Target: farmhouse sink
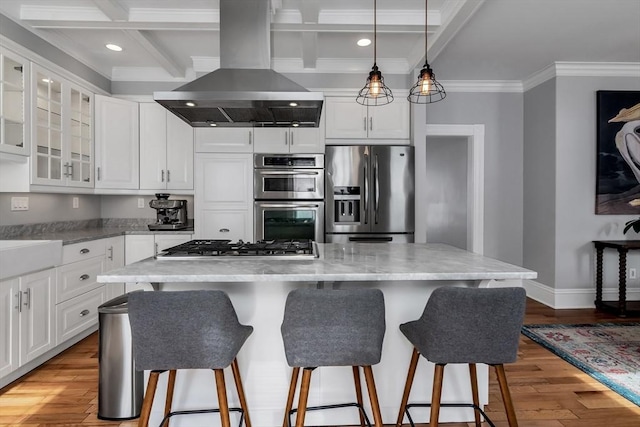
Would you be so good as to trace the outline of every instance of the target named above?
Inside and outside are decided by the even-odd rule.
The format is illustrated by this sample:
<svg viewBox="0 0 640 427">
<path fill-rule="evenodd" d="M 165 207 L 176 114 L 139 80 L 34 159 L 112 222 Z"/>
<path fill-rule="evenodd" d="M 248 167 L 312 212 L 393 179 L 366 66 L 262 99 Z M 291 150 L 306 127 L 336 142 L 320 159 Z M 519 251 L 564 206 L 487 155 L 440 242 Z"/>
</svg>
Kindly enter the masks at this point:
<svg viewBox="0 0 640 427">
<path fill-rule="evenodd" d="M 0 240 L 0 280 L 33 272 L 60 265 L 62 260 L 62 241 L 58 240 Z"/>
</svg>

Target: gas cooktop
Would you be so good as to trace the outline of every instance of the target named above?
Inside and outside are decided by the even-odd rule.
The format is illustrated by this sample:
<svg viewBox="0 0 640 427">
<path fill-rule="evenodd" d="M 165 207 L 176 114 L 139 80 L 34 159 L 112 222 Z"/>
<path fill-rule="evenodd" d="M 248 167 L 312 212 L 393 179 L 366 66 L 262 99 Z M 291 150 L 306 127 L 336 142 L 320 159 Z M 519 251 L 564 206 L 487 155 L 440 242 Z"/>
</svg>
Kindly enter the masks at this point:
<svg viewBox="0 0 640 427">
<path fill-rule="evenodd" d="M 311 240 L 295 240 L 277 239 L 275 240 L 260 240 L 253 243 L 244 241 L 232 242 L 228 240 L 193 240 L 167 249 L 155 256 L 159 260 L 189 260 L 230 258 L 237 257 L 267 258 L 272 259 L 276 258 L 293 259 L 311 259 L 319 257 L 316 243 Z"/>
</svg>

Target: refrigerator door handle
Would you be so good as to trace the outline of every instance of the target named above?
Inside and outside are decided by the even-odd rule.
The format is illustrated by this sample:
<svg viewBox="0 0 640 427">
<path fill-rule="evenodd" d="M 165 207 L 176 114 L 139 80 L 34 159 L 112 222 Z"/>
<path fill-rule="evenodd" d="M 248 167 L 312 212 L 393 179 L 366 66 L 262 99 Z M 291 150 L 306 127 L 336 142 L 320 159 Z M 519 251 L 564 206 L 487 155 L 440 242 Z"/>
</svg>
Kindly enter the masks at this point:
<svg viewBox="0 0 640 427">
<path fill-rule="evenodd" d="M 379 173 L 378 156 L 376 153 L 374 163 L 374 183 L 373 181 L 374 189 L 374 223 L 378 225 L 379 207 Z"/>
<path fill-rule="evenodd" d="M 368 189 L 369 185 L 368 180 L 368 167 L 367 169 L 368 161 L 368 157 L 365 153 L 364 158 L 364 224 L 368 224 L 368 212 L 369 214 L 368 205 L 369 192 Z"/>
</svg>

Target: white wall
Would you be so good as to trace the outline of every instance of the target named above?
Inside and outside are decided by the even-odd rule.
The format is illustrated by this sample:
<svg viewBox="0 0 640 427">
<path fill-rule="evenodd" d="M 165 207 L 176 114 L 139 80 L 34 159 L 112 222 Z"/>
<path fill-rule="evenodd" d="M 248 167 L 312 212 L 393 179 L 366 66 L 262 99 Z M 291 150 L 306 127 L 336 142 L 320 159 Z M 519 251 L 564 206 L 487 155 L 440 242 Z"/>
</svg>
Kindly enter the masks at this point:
<svg viewBox="0 0 640 427">
<path fill-rule="evenodd" d="M 140 218 L 145 218 L 156 219 L 156 210 L 148 206 L 149 202 L 157 197 L 153 196 L 147 196 L 137 195 L 133 196 L 115 195 L 102 196 L 100 217 L 105 218 L 129 218 L 133 219 Z M 189 195 L 172 195 L 169 199 L 182 199 L 187 200 L 187 214 L 188 218 L 193 218 L 194 207 L 193 200 L 193 196 Z M 138 199 L 143 199 L 144 207 L 138 208 Z"/>
<path fill-rule="evenodd" d="M 0 226 L 27 224 L 63 221 L 77 221 L 95 219 L 100 218 L 100 196 L 90 195 L 56 194 L 32 193 L 0 193 Z M 10 211 L 11 197 L 29 197 L 29 211 Z M 79 205 L 78 209 L 73 208 L 73 197 L 78 197 Z"/>
</svg>

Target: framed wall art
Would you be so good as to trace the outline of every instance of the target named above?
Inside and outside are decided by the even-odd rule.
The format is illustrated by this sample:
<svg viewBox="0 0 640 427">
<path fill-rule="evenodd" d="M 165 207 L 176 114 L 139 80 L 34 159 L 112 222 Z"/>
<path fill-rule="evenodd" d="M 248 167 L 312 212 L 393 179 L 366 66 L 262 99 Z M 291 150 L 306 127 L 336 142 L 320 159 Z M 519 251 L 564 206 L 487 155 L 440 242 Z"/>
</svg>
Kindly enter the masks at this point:
<svg viewBox="0 0 640 427">
<path fill-rule="evenodd" d="M 596 214 L 640 214 L 640 91 L 615 91 L 603 90 L 597 92 L 597 171 L 596 194 Z"/>
</svg>

